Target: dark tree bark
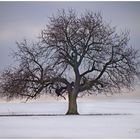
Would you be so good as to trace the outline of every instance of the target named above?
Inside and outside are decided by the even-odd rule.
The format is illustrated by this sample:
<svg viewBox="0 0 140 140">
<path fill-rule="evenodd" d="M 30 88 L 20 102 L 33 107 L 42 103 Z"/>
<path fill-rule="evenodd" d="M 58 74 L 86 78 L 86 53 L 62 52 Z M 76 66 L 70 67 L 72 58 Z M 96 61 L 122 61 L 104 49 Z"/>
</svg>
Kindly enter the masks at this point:
<svg viewBox="0 0 140 140">
<path fill-rule="evenodd" d="M 77 93 L 75 93 L 71 92 L 73 93 L 68 93 L 68 110 L 66 114 L 67 115 L 78 115 L 79 113 L 78 114 L 77 104 L 77 100 L 76 102 L 77 98 Z"/>
</svg>

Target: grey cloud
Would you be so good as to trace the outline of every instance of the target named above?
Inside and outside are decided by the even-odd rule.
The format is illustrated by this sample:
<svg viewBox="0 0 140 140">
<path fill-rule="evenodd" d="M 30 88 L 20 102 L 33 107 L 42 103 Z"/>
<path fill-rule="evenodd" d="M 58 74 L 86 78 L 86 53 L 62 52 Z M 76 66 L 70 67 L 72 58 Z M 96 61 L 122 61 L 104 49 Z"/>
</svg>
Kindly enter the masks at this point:
<svg viewBox="0 0 140 140">
<path fill-rule="evenodd" d="M 39 34 L 40 30 L 45 27 L 45 25 L 48 21 L 48 17 L 56 13 L 58 9 L 60 9 L 65 8 L 63 9 L 74 8 L 77 12 L 82 13 L 85 9 L 90 10 L 97 11 L 101 11 L 106 22 L 111 22 L 111 25 L 116 26 L 117 26 L 118 31 L 119 31 L 125 28 L 130 30 L 131 41 L 129 42 L 137 48 L 140 49 L 139 47 L 140 41 L 139 42 L 140 30 L 140 2 L 57 2 L 3 2 L 1 0 L 0 4 L 0 70 L 9 65 L 12 61 L 10 57 L 8 56 L 10 51 L 10 49 L 14 49 L 16 48 L 15 41 L 19 41 L 26 37 L 30 39 L 35 38 L 37 34 Z"/>
</svg>

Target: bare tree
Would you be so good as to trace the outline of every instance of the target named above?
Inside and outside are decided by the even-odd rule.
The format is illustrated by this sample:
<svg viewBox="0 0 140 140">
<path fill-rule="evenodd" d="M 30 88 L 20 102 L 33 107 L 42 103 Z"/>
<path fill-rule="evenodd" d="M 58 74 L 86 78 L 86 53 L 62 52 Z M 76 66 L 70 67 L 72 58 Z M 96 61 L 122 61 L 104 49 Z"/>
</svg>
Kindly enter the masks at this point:
<svg viewBox="0 0 140 140">
<path fill-rule="evenodd" d="M 32 44 L 28 44 L 26 40 L 21 43 L 17 43 L 18 47 L 18 51 L 14 55 L 19 62 L 19 66 L 17 68 L 11 69 L 4 71 L 1 77 L 1 86 L 2 92 L 1 96 L 5 96 L 9 98 L 18 97 L 22 98 L 27 96 L 27 99 L 32 98 L 36 98 L 45 93 L 50 93 L 65 98 L 64 94 L 68 93 L 69 106 L 67 114 L 78 114 L 77 108 L 77 104 L 76 100 L 78 96 L 82 93 L 86 94 L 111 93 L 115 93 L 119 92 L 123 89 L 131 89 L 133 86 L 135 78 L 139 75 L 139 58 L 138 51 L 128 46 L 129 38 L 129 33 L 126 31 L 119 33 L 116 32 L 116 28 L 109 25 L 104 22 L 102 17 L 100 13 L 94 13 L 90 11 L 87 11 L 79 16 L 74 10 L 65 11 L 61 9 L 57 15 L 50 17 L 50 21 L 44 30 L 42 30 L 39 42 Z"/>
</svg>

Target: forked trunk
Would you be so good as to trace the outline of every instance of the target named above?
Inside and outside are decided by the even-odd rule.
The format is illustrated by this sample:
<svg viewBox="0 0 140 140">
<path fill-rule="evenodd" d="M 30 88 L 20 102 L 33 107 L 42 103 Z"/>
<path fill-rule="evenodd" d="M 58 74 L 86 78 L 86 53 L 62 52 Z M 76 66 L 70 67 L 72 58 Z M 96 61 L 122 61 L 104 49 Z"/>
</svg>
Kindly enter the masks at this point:
<svg viewBox="0 0 140 140">
<path fill-rule="evenodd" d="M 66 114 L 67 115 L 78 115 L 79 114 L 77 110 L 77 104 L 76 100 L 77 98 L 77 94 L 71 93 L 69 93 L 68 96 L 68 110 Z"/>
</svg>

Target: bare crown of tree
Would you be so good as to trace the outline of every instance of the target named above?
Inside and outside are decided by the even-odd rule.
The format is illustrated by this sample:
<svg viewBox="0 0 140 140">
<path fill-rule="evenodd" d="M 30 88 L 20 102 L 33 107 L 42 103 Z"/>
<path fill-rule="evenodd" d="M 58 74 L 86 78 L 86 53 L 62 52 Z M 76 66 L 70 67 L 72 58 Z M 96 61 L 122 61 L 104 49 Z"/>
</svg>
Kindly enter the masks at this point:
<svg viewBox="0 0 140 140">
<path fill-rule="evenodd" d="M 114 93 L 119 92 L 123 89 L 130 89 L 133 85 L 135 77 L 139 75 L 139 56 L 138 51 L 133 48 L 128 46 L 129 38 L 129 33 L 126 31 L 119 33 L 116 32 L 116 28 L 109 25 L 104 22 L 101 13 L 95 12 L 87 11 L 80 15 L 78 15 L 73 9 L 68 11 L 60 10 L 57 15 L 49 17 L 51 18 L 45 29 L 42 30 L 39 41 L 33 44 L 29 44 L 26 40 L 20 43 L 17 43 L 18 51 L 13 54 L 17 59 L 19 63 L 17 68 L 4 71 L 1 77 L 1 82 L 2 96 L 7 96 L 8 98 L 19 97 L 35 98 L 39 97 L 43 93 L 50 93 L 65 98 L 64 94 L 68 93 L 69 101 L 69 106 L 72 99 L 76 103 L 76 99 L 80 93 L 88 93 L 92 94 L 105 93 Z"/>
</svg>

